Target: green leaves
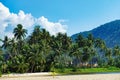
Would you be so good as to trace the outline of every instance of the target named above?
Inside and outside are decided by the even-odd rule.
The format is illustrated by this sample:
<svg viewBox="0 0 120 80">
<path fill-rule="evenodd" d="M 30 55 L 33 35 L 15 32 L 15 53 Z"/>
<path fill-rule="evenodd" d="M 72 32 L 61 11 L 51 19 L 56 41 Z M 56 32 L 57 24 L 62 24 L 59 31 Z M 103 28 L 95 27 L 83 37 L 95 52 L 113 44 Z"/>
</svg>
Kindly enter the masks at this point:
<svg viewBox="0 0 120 80">
<path fill-rule="evenodd" d="M 18 24 L 16 28 L 15 28 L 13 32 L 15 37 L 17 40 L 21 40 L 24 39 L 27 33 L 27 30 L 22 28 L 24 27 L 20 24 Z"/>
<path fill-rule="evenodd" d="M 106 64 L 109 65 L 115 66 L 120 67 L 120 65 L 118 64 L 116 64 L 120 62 L 119 58 L 120 56 L 120 50 L 119 46 L 114 47 L 114 49 L 111 49 L 107 48 L 103 40 L 99 39 L 95 39 L 92 34 L 90 34 L 86 37 L 81 36 L 83 35 L 78 35 L 78 36 L 75 42 L 72 42 L 70 37 L 65 33 L 59 33 L 55 36 L 53 35 L 51 36 L 48 31 L 44 30 L 46 29 L 41 29 L 40 26 L 36 26 L 33 31 L 30 35 L 29 37 L 25 38 L 26 34 L 27 34 L 27 30 L 23 29 L 23 26 L 20 24 L 18 24 L 16 28 L 14 30 L 14 38 L 10 39 L 6 36 L 5 36 L 4 40 L 0 40 L 3 42 L 2 48 L 0 50 L 0 68 L 2 72 L 2 73 L 13 72 L 19 73 L 30 72 L 34 72 L 49 71 L 53 68 L 60 68 L 64 70 L 65 67 L 76 67 L 74 68 L 83 67 L 93 67 L 94 64 L 98 64 L 103 66 L 102 67 L 106 65 Z M 4 56 L 3 54 L 4 52 Z"/>
</svg>

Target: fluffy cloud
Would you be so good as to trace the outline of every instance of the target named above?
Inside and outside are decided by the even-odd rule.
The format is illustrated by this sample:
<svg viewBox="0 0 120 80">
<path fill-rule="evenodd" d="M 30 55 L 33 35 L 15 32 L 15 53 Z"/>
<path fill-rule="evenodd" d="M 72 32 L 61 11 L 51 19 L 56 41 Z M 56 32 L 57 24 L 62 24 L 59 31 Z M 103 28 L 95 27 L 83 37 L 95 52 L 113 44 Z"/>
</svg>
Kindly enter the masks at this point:
<svg viewBox="0 0 120 80">
<path fill-rule="evenodd" d="M 0 34 L 4 31 L 6 26 L 7 26 L 7 23 L 5 21 L 10 14 L 9 13 L 9 9 L 7 8 L 3 5 L 2 4 L 1 2 L 0 4 Z"/>
<path fill-rule="evenodd" d="M 17 24 L 22 24 L 24 28 L 29 30 L 29 29 L 33 28 L 34 25 L 38 24 L 40 25 L 48 31 L 49 31 L 51 35 L 54 35 L 59 32 L 65 33 L 66 31 L 66 25 L 63 25 L 62 23 L 64 20 L 56 22 L 51 22 L 46 18 L 44 16 L 37 18 L 33 17 L 30 13 L 23 13 L 25 12 L 21 10 L 17 13 L 19 14 L 13 13 L 12 13 L 8 10 L 10 9 L 5 6 L 0 2 L 0 17 L 1 15 L 0 20 L 0 38 L 2 38 L 6 35 L 10 37 L 13 37 L 12 31 L 13 31 L 14 27 L 16 27 Z M 9 27 L 9 31 L 8 29 Z M 12 30 L 10 30 L 11 28 Z"/>
<path fill-rule="evenodd" d="M 0 4 L 0 17 L 1 15 L 0 20 L 0 38 L 2 38 L 6 35 L 10 37 L 13 37 L 12 31 L 14 30 L 8 30 L 10 31 L 5 30 L 9 27 L 11 27 L 13 29 L 15 27 L 16 27 L 17 24 L 22 24 L 24 27 L 25 28 L 27 29 L 31 27 L 31 25 L 32 27 L 35 22 L 34 18 L 35 19 L 31 14 L 25 14 L 21 9 L 18 14 L 12 13 L 10 13 L 9 9 L 6 7 L 1 3 Z"/>
<path fill-rule="evenodd" d="M 59 22 L 54 23 L 49 21 L 48 20 L 48 19 L 43 16 L 39 18 L 38 21 L 39 24 L 53 35 L 54 35 L 59 32 L 65 33 L 66 31 L 66 29 L 67 25 L 63 25 Z"/>
<path fill-rule="evenodd" d="M 26 29 L 32 26 L 35 22 L 35 21 L 34 17 L 30 14 L 25 14 L 21 9 L 18 14 L 11 13 L 11 15 L 7 18 L 7 22 L 13 26 L 16 26 L 17 24 L 21 24 L 25 27 L 23 28 L 27 28 Z"/>
</svg>

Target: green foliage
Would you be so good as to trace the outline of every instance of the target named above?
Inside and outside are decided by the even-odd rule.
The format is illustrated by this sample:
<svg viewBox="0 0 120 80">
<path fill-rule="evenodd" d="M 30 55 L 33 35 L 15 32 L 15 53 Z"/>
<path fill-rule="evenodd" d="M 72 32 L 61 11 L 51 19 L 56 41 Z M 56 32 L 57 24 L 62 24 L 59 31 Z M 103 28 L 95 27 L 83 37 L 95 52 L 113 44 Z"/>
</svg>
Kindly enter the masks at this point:
<svg viewBox="0 0 120 80">
<path fill-rule="evenodd" d="M 48 71 L 66 73 L 87 73 L 100 71 L 104 70 L 107 68 L 101 69 L 103 68 L 92 68 L 94 67 L 107 67 L 114 66 L 113 68 L 108 68 L 111 70 L 110 71 L 115 69 L 116 70 L 114 67 L 120 67 L 120 50 L 119 46 L 116 47 L 112 49 L 108 48 L 107 48 L 105 43 L 102 39 L 94 38 L 92 34 L 90 34 L 86 37 L 81 36 L 83 35 L 78 35 L 77 40 L 76 38 L 75 42 L 72 42 L 70 37 L 68 37 L 66 33 L 59 33 L 55 35 L 57 36 L 51 36 L 48 31 L 39 27 L 41 26 L 36 26 L 31 34 L 26 38 L 27 30 L 22 28 L 24 27 L 20 24 L 18 24 L 16 28 L 15 28 L 13 32 L 14 34 L 14 38 L 11 39 L 6 36 L 5 36 L 4 40 L 0 40 L 3 42 L 2 48 L 0 48 L 0 69 L 1 73 L 14 73 L 39 72 Z M 95 65 L 95 64 L 99 64 L 96 66 Z"/>
<path fill-rule="evenodd" d="M 74 74 L 89 74 L 98 73 L 102 73 L 115 72 L 120 72 L 120 68 L 113 67 L 110 67 L 106 68 L 64 68 L 64 73 L 63 71 L 62 73 L 60 69 L 55 69 L 55 71 L 59 74 L 63 75 Z"/>
</svg>

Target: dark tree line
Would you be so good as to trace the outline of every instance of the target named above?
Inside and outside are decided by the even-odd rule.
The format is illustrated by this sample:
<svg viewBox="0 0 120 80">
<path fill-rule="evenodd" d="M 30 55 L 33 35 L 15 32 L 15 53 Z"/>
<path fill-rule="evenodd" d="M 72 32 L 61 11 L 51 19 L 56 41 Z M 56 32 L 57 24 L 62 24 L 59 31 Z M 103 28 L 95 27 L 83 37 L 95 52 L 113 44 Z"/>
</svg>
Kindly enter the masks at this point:
<svg viewBox="0 0 120 80">
<path fill-rule="evenodd" d="M 20 24 L 18 24 L 16 28 L 13 30 L 14 36 L 12 39 L 5 36 L 3 40 L 1 38 L 2 44 L 0 50 L 0 71 L 3 73 L 13 72 L 18 73 L 33 72 L 37 72 L 50 71 L 54 68 L 63 68 L 72 67 L 79 68 L 86 67 L 84 68 L 91 67 L 106 67 L 111 66 L 120 67 L 120 48 L 119 46 L 115 46 L 113 49 L 109 48 L 107 48 L 104 41 L 100 39 L 95 39 L 92 34 L 90 34 L 86 37 L 81 36 L 83 35 L 78 35 L 77 39 L 74 41 L 65 33 L 59 33 L 55 36 L 49 34 L 49 32 L 44 29 L 40 28 L 40 26 L 35 26 L 35 27 L 32 33 L 27 37 L 26 38 L 27 30 L 22 28 L 24 27 Z"/>
</svg>

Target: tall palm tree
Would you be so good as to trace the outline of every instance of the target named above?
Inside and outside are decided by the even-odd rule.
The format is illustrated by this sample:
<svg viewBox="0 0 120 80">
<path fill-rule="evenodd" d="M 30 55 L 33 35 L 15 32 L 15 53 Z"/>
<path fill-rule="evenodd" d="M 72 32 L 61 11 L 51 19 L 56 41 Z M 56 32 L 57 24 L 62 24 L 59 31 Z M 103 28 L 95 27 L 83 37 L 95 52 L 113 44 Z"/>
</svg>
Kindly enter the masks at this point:
<svg viewBox="0 0 120 80">
<path fill-rule="evenodd" d="M 68 37 L 66 33 L 64 34 L 63 35 L 62 40 L 63 48 L 67 51 L 69 51 L 70 47 L 71 47 L 72 41 L 70 37 Z"/>
<path fill-rule="evenodd" d="M 39 40 L 39 44 L 43 45 L 41 46 L 43 50 L 43 51 L 44 54 L 48 54 L 50 51 L 50 47 L 51 37 L 49 32 L 44 29 L 42 29 L 41 34 L 41 40 Z"/>
<path fill-rule="evenodd" d="M 82 64 L 82 49 L 78 47 L 78 45 L 77 44 L 73 44 L 71 48 L 70 57 L 71 55 L 75 57 L 77 61 L 77 67 L 81 66 L 80 65 L 80 61 Z"/>
<path fill-rule="evenodd" d="M 35 44 L 39 42 L 41 38 L 41 31 L 40 26 L 35 26 L 33 31 L 31 35 L 30 35 L 28 39 L 28 43 L 32 45 L 33 44 Z"/>
<path fill-rule="evenodd" d="M 83 51 L 82 55 L 83 55 L 82 59 L 83 61 L 86 65 L 86 67 L 88 62 L 89 62 L 91 56 L 90 52 L 91 54 L 89 47 L 87 46 L 85 47 L 83 47 Z"/>
<path fill-rule="evenodd" d="M 22 47 L 23 44 L 23 41 L 22 41 L 25 37 L 27 33 L 27 30 L 22 28 L 24 27 L 20 24 L 18 24 L 16 28 L 14 28 L 13 34 L 14 32 L 14 37 L 15 37 L 17 41 L 18 39 L 18 45 L 17 49 L 18 47 L 17 51 L 20 55 Z"/>
<path fill-rule="evenodd" d="M 26 37 L 27 31 L 27 30 L 22 28 L 24 27 L 20 24 L 18 24 L 16 28 L 15 27 L 13 32 L 16 39 L 20 41 L 20 40 L 24 39 L 25 35 Z"/>
</svg>

